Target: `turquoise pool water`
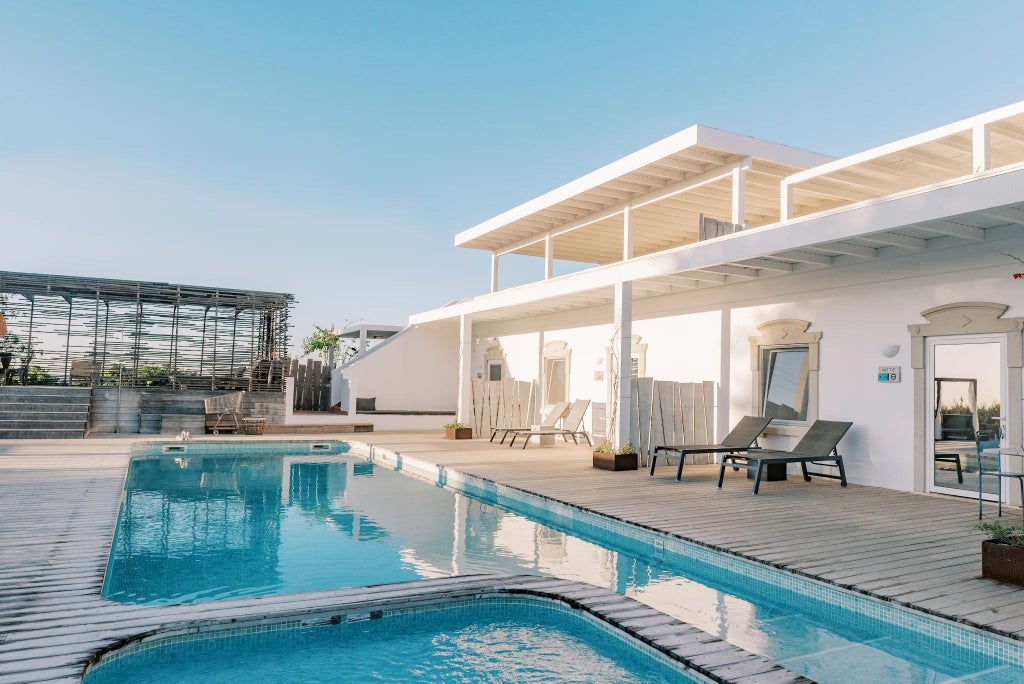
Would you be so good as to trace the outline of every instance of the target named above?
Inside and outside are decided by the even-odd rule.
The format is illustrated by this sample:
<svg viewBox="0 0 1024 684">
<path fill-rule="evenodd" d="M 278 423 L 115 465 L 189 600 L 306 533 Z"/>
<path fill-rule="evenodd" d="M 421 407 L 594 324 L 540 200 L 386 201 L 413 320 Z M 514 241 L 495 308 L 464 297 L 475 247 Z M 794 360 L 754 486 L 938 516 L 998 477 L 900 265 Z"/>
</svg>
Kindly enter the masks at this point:
<svg viewBox="0 0 1024 684">
<path fill-rule="evenodd" d="M 84 684 L 235 683 L 243 671 L 247 682 L 484 682 L 516 684 L 579 683 L 665 684 L 684 681 L 705 682 L 710 681 L 634 648 L 581 616 L 537 602 L 484 603 L 441 610 L 427 610 L 353 623 L 197 640 L 173 642 L 102 663 L 85 677 Z"/>
<path fill-rule="evenodd" d="M 109 599 L 135 603 L 180 603 L 484 572 L 547 574 L 597 584 L 631 596 L 820 682 L 1024 682 L 1024 669 L 1006 660 L 810 597 L 798 583 L 783 590 L 643 540 L 628 530 L 604 529 L 525 505 L 513 512 L 492 504 L 500 499 L 484 487 L 471 498 L 354 456 L 208 454 L 194 448 L 185 455 L 163 454 L 132 461 L 103 593 Z"/>
</svg>

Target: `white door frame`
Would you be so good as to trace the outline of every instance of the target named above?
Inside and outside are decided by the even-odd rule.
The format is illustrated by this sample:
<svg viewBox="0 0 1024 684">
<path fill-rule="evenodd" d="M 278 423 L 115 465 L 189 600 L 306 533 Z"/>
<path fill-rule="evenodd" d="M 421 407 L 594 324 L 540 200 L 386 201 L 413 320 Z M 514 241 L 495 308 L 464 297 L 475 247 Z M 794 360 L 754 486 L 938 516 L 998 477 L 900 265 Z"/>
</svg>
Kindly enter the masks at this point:
<svg viewBox="0 0 1024 684">
<path fill-rule="evenodd" d="M 934 411 L 935 401 L 935 347 L 948 345 L 983 344 L 998 344 L 1000 356 L 999 365 L 1000 400 L 1001 412 L 1005 417 L 1008 398 L 1007 337 L 1006 333 L 978 333 L 980 334 L 931 336 L 926 338 L 926 373 L 925 402 L 926 410 L 930 414 Z M 925 430 L 926 460 L 927 469 L 926 479 L 928 492 L 945 494 L 964 497 L 976 498 L 978 493 L 976 488 L 961 489 L 939 486 L 934 483 L 934 460 L 935 420 L 926 421 Z M 1007 482 L 1000 478 L 1000 496 L 1005 502 Z M 984 500 L 997 501 L 996 496 L 991 494 L 982 494 Z M 1005 430 L 1001 444 L 1005 446 Z"/>
</svg>

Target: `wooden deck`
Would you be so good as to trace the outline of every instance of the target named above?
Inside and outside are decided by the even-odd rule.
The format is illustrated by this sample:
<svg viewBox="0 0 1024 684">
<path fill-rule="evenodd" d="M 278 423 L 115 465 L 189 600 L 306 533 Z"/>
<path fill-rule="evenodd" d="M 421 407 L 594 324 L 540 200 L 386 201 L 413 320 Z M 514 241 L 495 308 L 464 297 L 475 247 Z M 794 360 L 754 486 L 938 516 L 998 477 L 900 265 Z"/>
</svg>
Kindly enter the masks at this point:
<svg viewBox="0 0 1024 684">
<path fill-rule="evenodd" d="M 711 466 L 686 466 L 683 483 L 674 481 L 675 466 L 664 466 L 653 479 L 644 471 L 611 472 L 592 469 L 589 448 L 566 445 L 512 449 L 482 440 L 446 441 L 437 432 L 360 434 L 368 442 L 459 471 L 523 489 L 720 548 L 843 586 L 1024 639 L 1024 589 L 980 578 L 980 543 L 984 535 L 976 529 L 976 501 L 918 495 L 852 485 L 844 490 L 833 481 L 766 482 L 756 498 L 744 473 L 728 472 L 724 489 L 715 488 L 716 469 Z M 167 621 L 222 614 L 222 603 L 175 607 L 121 606 L 99 598 L 132 439 L 0 441 L 0 681 L 75 680 L 80 675 L 82 654 Z M 244 609 L 298 600 L 287 598 L 233 601 Z M 1005 519 L 1019 523 L 1019 511 L 1011 511 Z"/>
</svg>

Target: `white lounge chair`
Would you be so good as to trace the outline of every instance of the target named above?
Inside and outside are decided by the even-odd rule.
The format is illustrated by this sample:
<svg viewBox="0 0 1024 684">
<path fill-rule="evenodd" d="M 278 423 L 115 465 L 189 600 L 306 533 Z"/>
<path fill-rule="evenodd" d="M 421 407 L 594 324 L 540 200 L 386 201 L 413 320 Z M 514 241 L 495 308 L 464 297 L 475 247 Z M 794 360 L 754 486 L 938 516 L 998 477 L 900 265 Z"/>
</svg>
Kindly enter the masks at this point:
<svg viewBox="0 0 1024 684">
<path fill-rule="evenodd" d="M 578 443 L 578 435 L 586 439 L 588 446 L 592 443 L 586 431 L 580 429 L 586 411 L 590 404 L 590 400 L 581 399 L 573 402 L 571 409 L 563 421 L 561 428 L 543 426 L 538 429 L 522 429 L 512 431 L 513 437 L 510 443 L 510 447 L 514 445 L 518 436 L 525 436 L 522 448 L 525 449 L 531 437 L 537 435 L 544 435 L 561 436 L 565 442 L 569 436 L 573 437 L 574 443 Z"/>
<path fill-rule="evenodd" d="M 553 428 L 562 417 L 568 406 L 568 402 L 563 401 L 561 402 L 556 402 L 551 408 L 548 414 L 540 425 L 545 428 Z M 493 442 L 494 438 L 499 432 L 503 433 L 500 442 L 503 444 L 508 434 L 523 431 L 530 431 L 531 427 L 494 427 L 489 441 Z"/>
</svg>

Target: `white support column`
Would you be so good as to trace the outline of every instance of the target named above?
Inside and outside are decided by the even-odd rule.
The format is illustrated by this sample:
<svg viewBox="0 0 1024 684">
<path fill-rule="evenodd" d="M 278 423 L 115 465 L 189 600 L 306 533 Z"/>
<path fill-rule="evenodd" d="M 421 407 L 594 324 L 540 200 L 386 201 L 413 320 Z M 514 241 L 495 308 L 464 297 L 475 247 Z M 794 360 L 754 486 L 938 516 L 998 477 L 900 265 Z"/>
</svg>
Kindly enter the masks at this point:
<svg viewBox="0 0 1024 684">
<path fill-rule="evenodd" d="M 990 137 L 988 129 L 984 124 L 975 125 L 972 132 L 973 152 L 973 173 L 981 173 L 987 171 L 991 168 L 990 151 Z"/>
<path fill-rule="evenodd" d="M 740 226 L 744 224 L 745 208 L 745 169 L 741 167 L 735 167 L 732 173 L 732 222 L 734 226 Z"/>
<path fill-rule="evenodd" d="M 498 290 L 499 260 L 499 256 L 497 252 L 492 252 L 491 273 L 491 285 L 490 290 L 492 293 Z"/>
<path fill-rule="evenodd" d="M 623 260 L 627 260 L 633 258 L 633 233 L 632 210 L 628 204 L 624 209 L 623 214 Z"/>
<path fill-rule="evenodd" d="M 541 423 L 541 414 L 545 399 L 544 396 L 544 356 L 545 334 L 542 329 L 538 334 L 537 361 L 537 379 L 536 394 L 534 408 L 534 412 L 532 420 L 535 425 Z"/>
<path fill-rule="evenodd" d="M 618 402 L 615 415 L 614 436 L 614 446 L 621 447 L 630 437 L 630 408 L 632 397 L 631 351 L 632 345 L 632 282 L 616 282 L 614 289 L 614 343 L 619 366 L 611 371 L 618 373 Z"/>
<path fill-rule="evenodd" d="M 792 218 L 793 204 L 793 189 L 784 179 L 780 185 L 780 221 L 785 221 Z"/>
<path fill-rule="evenodd" d="M 458 383 L 457 420 L 467 425 L 473 425 L 472 406 L 471 368 L 472 352 L 472 319 L 463 313 L 459 319 L 459 358 Z"/>
<path fill-rule="evenodd" d="M 359 344 L 357 353 L 360 354 L 365 351 L 367 344 L 367 330 L 366 326 L 360 326 Z"/>
<path fill-rule="evenodd" d="M 720 377 L 716 399 L 716 436 L 712 443 L 720 443 L 721 439 L 730 431 L 731 365 L 731 342 L 732 338 L 731 309 L 727 307 L 723 307 L 720 314 Z"/>
<path fill-rule="evenodd" d="M 549 232 L 545 237 L 545 272 L 544 279 L 550 279 L 553 277 L 553 237 Z"/>
</svg>

